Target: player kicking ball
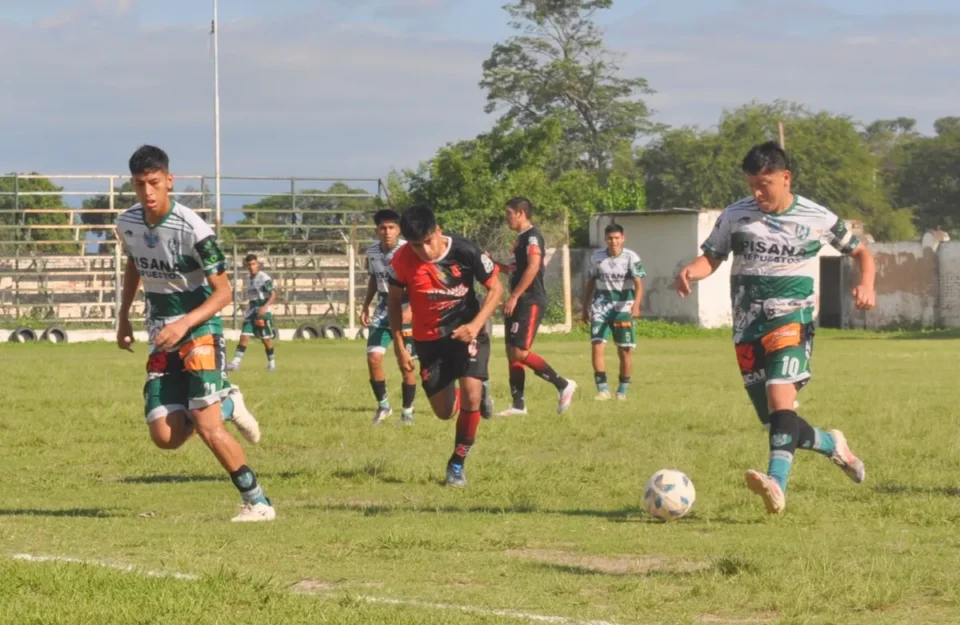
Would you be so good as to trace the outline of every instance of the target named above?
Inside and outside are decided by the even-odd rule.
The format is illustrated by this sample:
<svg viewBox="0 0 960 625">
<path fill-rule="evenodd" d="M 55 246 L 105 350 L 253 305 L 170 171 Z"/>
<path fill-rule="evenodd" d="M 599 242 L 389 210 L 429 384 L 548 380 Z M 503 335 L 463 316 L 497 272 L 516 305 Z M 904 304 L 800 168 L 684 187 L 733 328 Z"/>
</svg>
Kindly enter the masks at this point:
<svg viewBox="0 0 960 625">
<path fill-rule="evenodd" d="M 230 476 L 242 498 L 244 506 L 233 522 L 272 521 L 276 513 L 246 462 L 243 448 L 224 426 L 223 422 L 230 419 L 246 439 L 255 444 L 261 436 L 258 423 L 246 408 L 238 387 L 231 387 L 224 371 L 225 349 L 220 311 L 232 301 L 232 289 L 227 276 L 226 259 L 212 229 L 195 212 L 173 201 L 169 194 L 174 185 L 167 155 L 157 147 L 143 146 L 130 157 L 129 166 L 139 203 L 118 216 L 116 229 L 127 254 L 117 334 L 118 347 L 132 352 L 133 332 L 128 314 L 142 280 L 147 304 L 146 327 L 150 341 L 144 390 L 145 416 L 154 445 L 162 449 L 178 449 L 196 432 Z"/>
<path fill-rule="evenodd" d="M 360 317 L 361 323 L 368 328 L 366 354 L 371 386 L 378 405 L 372 423 L 378 426 L 392 414 L 387 392 L 383 361 L 386 350 L 393 341 L 388 314 L 389 272 L 390 264 L 395 255 L 406 243 L 400 236 L 400 215 L 391 209 L 382 209 L 373 216 L 379 241 L 367 249 L 369 279 Z M 412 425 L 414 417 L 414 402 L 416 391 L 416 378 L 414 370 L 402 371 L 402 405 L 401 424 Z M 416 359 L 416 351 L 413 344 L 412 328 L 409 323 L 409 307 L 404 300 L 403 313 L 403 342 L 412 359 Z M 375 294 L 378 299 L 373 315 L 368 313 Z"/>
<path fill-rule="evenodd" d="M 741 163 L 753 195 L 725 208 L 711 234 L 702 245 L 703 254 L 679 272 L 675 285 L 681 297 L 691 294 L 691 283 L 709 277 L 732 252 L 731 283 L 734 340 L 738 363 L 747 392 L 760 419 L 769 432 L 769 461 L 766 473 L 750 470 L 744 475 L 748 488 L 763 499 L 768 514 L 784 512 L 787 482 L 796 449 L 807 449 L 828 457 L 859 485 L 865 478 L 864 463 L 850 450 L 843 432 L 835 430 L 824 431 L 809 424 L 795 412 L 798 391 L 810 381 L 816 300 L 815 278 L 819 269 L 817 254 L 826 243 L 857 261 L 861 282 L 851 291 L 857 309 L 866 310 L 874 307 L 875 264 L 871 253 L 832 211 L 791 191 L 792 174 L 788 155 L 773 141 L 753 147 Z"/>
<path fill-rule="evenodd" d="M 607 401 L 611 399 L 607 378 L 604 351 L 607 340 L 611 335 L 616 345 L 619 362 L 619 384 L 616 394 L 618 400 L 626 400 L 631 379 L 632 365 L 632 351 L 635 346 L 634 318 L 639 318 L 643 293 L 642 278 L 646 275 L 640 258 L 634 251 L 624 248 L 625 238 L 622 226 L 618 224 L 610 224 L 605 229 L 606 248 L 595 251 L 592 255 L 588 269 L 583 304 L 583 320 L 590 324 L 593 366 L 598 393 L 594 400 Z"/>
<path fill-rule="evenodd" d="M 400 229 L 407 242 L 392 258 L 388 302 L 389 318 L 400 371 L 413 372 L 413 358 L 403 340 L 403 298 L 406 290 L 412 315 L 415 348 L 419 357 L 422 386 L 437 417 L 446 421 L 458 413 L 454 451 L 446 468 L 446 485 L 465 487 L 464 462 L 474 443 L 479 423 L 484 381 L 488 379 L 490 339 L 484 325 L 499 304 L 503 293 L 496 266 L 487 254 L 465 238 L 443 235 L 430 206 L 417 205 L 405 210 L 400 221 Z M 482 306 L 475 291 L 476 281 L 487 287 Z"/>
<path fill-rule="evenodd" d="M 513 257 L 509 265 L 500 265 L 501 269 L 510 273 L 510 295 L 503 305 L 506 348 L 509 365 L 509 379 L 513 404 L 497 416 L 527 415 L 524 395 L 525 385 L 525 367 L 529 367 L 537 376 L 550 383 L 557 389 L 559 400 L 557 412 L 561 414 L 567 411 L 572 401 L 577 386 L 575 382 L 564 379 L 540 356 L 530 350 L 543 317 L 547 297 L 544 282 L 544 260 L 545 244 L 542 234 L 531 222 L 534 211 L 533 205 L 527 198 L 517 197 L 508 201 L 505 210 L 507 226 L 519 235 L 513 247 Z"/>
<path fill-rule="evenodd" d="M 248 304 L 243 323 L 240 340 L 233 359 L 226 367 L 228 371 L 239 370 L 243 358 L 251 337 L 260 339 L 264 346 L 268 363 L 267 371 L 276 371 L 274 340 L 275 336 L 275 328 L 272 307 L 276 300 L 276 294 L 271 277 L 261 270 L 259 261 L 256 255 L 248 254 L 244 260 L 249 273 L 247 284 Z"/>
</svg>

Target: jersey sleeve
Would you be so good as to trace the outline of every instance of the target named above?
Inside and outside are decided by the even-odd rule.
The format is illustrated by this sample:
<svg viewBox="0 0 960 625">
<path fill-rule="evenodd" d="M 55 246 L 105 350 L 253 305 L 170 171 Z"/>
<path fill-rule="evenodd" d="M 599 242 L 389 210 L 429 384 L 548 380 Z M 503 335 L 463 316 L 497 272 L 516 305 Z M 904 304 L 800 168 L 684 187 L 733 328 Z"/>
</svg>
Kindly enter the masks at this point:
<svg viewBox="0 0 960 625">
<path fill-rule="evenodd" d="M 272 294 L 274 291 L 274 284 L 272 278 L 268 276 L 266 276 L 262 286 L 264 292 L 268 295 Z"/>
<path fill-rule="evenodd" d="M 635 279 L 641 279 L 647 276 L 646 275 L 640 256 L 633 252 L 631 260 L 631 265 L 630 269 L 631 273 L 631 277 Z"/>
<path fill-rule="evenodd" d="M 833 214 L 832 217 L 836 221 L 833 225 L 825 234 L 826 241 L 838 251 L 845 255 L 849 255 L 857 248 L 860 243 L 859 238 L 850 231 L 843 220 Z"/>
<path fill-rule="evenodd" d="M 726 209 L 717 220 L 713 230 L 701 246 L 704 255 L 717 260 L 726 260 L 731 252 L 731 238 L 730 217 Z"/>
<path fill-rule="evenodd" d="M 527 256 L 537 255 L 542 255 L 541 243 L 543 245 L 542 237 L 537 233 L 535 233 L 528 237 L 526 246 Z"/>
<path fill-rule="evenodd" d="M 499 271 L 496 265 L 488 253 L 471 244 L 468 249 L 468 256 L 474 271 L 475 278 L 485 286 L 489 288 Z"/>
<path fill-rule="evenodd" d="M 227 272 L 227 264 L 225 255 L 220 245 L 215 236 L 211 231 L 210 235 L 198 240 L 194 247 L 194 254 L 205 274 L 208 275 L 221 274 Z"/>
</svg>

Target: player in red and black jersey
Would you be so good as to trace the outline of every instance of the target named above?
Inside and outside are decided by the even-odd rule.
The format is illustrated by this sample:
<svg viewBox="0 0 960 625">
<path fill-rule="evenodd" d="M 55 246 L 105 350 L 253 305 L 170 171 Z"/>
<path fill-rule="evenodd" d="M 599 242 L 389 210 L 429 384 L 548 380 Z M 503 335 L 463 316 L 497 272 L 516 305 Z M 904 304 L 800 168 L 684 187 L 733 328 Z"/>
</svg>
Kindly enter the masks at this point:
<svg viewBox="0 0 960 625">
<path fill-rule="evenodd" d="M 446 484 L 453 486 L 466 486 L 462 465 L 474 442 L 479 422 L 484 380 L 488 379 L 489 336 L 484 326 L 499 304 L 504 290 L 497 277 L 498 270 L 491 258 L 472 243 L 462 238 L 443 234 L 430 207 L 419 204 L 406 210 L 400 220 L 401 231 L 408 244 L 399 250 L 392 258 L 388 306 L 395 351 L 401 371 L 413 371 L 413 359 L 403 343 L 402 295 L 406 291 L 413 320 L 413 336 L 420 363 L 422 385 L 434 412 L 441 419 L 450 419 L 459 410 L 454 452 L 447 465 Z M 488 290 L 481 305 L 473 287 L 478 280 Z"/>
<path fill-rule="evenodd" d="M 540 324 L 547 301 L 544 279 L 544 259 L 545 245 L 542 233 L 530 222 L 534 212 L 533 204 L 526 197 L 516 197 L 506 203 L 506 221 L 511 230 L 519 233 L 513 248 L 513 259 L 509 265 L 501 265 L 502 270 L 511 272 L 510 281 L 511 293 L 504 306 L 506 348 L 509 365 L 509 378 L 513 403 L 511 407 L 501 412 L 499 416 L 522 415 L 527 413 L 524 397 L 525 375 L 525 366 L 530 367 L 538 376 L 554 385 L 559 395 L 558 413 L 563 413 L 570 407 L 577 384 L 559 376 L 543 358 L 530 350 Z"/>
</svg>

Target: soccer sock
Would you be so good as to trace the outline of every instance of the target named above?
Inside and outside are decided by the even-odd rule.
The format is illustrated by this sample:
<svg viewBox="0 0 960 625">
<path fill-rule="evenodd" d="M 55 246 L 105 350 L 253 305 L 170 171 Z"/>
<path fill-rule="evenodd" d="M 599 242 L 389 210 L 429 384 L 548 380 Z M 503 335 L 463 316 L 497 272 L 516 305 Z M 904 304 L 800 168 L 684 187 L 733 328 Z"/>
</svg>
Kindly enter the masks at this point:
<svg viewBox="0 0 960 625">
<path fill-rule="evenodd" d="M 239 363 L 243 358 L 245 354 L 246 349 L 246 345 L 238 345 L 236 349 L 235 354 L 233 361 L 235 363 Z"/>
<path fill-rule="evenodd" d="M 235 405 L 233 401 L 230 397 L 226 397 L 221 400 L 221 416 L 223 421 L 227 421 L 232 419 L 234 412 Z"/>
<path fill-rule="evenodd" d="M 236 471 L 230 473 L 230 477 L 233 483 L 240 492 L 244 502 L 251 504 L 262 503 L 270 505 L 270 501 L 266 498 L 262 489 L 259 485 L 253 471 L 248 466 L 243 465 Z"/>
<path fill-rule="evenodd" d="M 617 393 L 621 395 L 626 395 L 629 389 L 630 384 L 631 380 L 629 376 L 619 376 L 619 384 L 618 388 Z"/>
<path fill-rule="evenodd" d="M 453 464 L 463 465 L 465 459 L 469 453 L 474 442 L 481 416 L 480 411 L 473 411 L 461 410 L 457 420 L 456 430 L 455 449 L 449 461 Z"/>
<path fill-rule="evenodd" d="M 797 418 L 799 425 L 798 447 L 804 449 L 811 450 L 826 456 L 832 456 L 835 450 L 835 442 L 834 438 L 831 434 L 811 425 L 802 418 L 798 416 Z"/>
<path fill-rule="evenodd" d="M 274 362 L 275 360 L 275 348 L 268 348 L 270 349 L 266 349 L 266 355 L 269 362 Z"/>
<path fill-rule="evenodd" d="M 607 376 L 605 371 L 595 372 L 595 381 L 597 388 L 599 392 L 609 392 L 609 387 L 607 381 Z"/>
<path fill-rule="evenodd" d="M 565 389 L 568 383 L 565 379 L 561 377 L 538 355 L 532 352 L 529 352 L 524 362 L 528 366 L 535 372 L 537 376 L 551 383 L 561 392 Z"/>
<path fill-rule="evenodd" d="M 385 408 L 389 407 L 389 403 L 387 395 L 386 384 L 386 380 L 376 381 L 371 379 L 370 382 L 373 392 L 378 403 L 381 408 Z"/>
<path fill-rule="evenodd" d="M 417 384 L 410 384 L 402 383 L 402 406 L 404 410 L 412 409 L 416 393 Z"/>
<path fill-rule="evenodd" d="M 797 413 L 791 410 L 780 410 L 773 412 L 770 416 L 770 436 L 769 440 L 770 454 L 767 474 L 776 481 L 785 493 L 787 481 L 792 464 L 799 436 L 799 419 Z"/>
<path fill-rule="evenodd" d="M 525 371 L 524 362 L 509 362 L 509 379 L 511 395 L 513 399 L 513 407 L 521 410 L 525 408 L 524 392 L 525 388 Z"/>
</svg>

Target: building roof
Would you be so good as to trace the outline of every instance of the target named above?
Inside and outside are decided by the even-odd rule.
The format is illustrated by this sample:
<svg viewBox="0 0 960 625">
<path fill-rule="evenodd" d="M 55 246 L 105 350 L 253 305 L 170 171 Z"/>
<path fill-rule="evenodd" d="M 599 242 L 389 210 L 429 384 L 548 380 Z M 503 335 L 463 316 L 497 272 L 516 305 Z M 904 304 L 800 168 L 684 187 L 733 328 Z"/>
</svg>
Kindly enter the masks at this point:
<svg viewBox="0 0 960 625">
<path fill-rule="evenodd" d="M 609 217 L 630 216 L 659 215 L 679 214 L 693 215 L 714 210 L 722 210 L 720 209 L 703 209 L 681 208 L 671 208 L 669 209 L 660 209 L 637 211 L 616 211 L 595 213 L 595 217 L 611 216 Z"/>
</svg>

